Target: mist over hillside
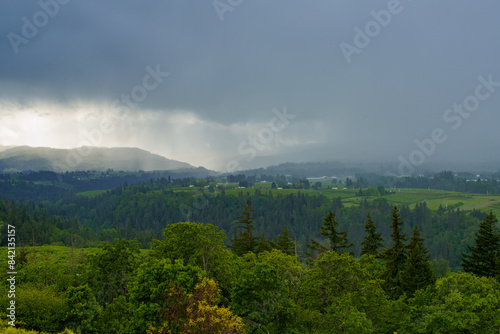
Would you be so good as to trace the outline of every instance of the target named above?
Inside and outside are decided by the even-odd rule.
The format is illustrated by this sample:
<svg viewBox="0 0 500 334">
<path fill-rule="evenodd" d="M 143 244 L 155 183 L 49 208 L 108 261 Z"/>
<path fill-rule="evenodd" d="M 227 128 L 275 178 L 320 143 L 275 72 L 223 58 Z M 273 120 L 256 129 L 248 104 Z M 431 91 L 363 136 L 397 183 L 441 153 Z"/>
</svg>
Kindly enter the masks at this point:
<svg viewBox="0 0 500 334">
<path fill-rule="evenodd" d="M 318 177 L 327 176 L 331 177 L 352 176 L 359 174 L 369 173 L 384 176 L 399 177 L 425 175 L 430 176 L 442 171 L 452 170 L 457 173 L 461 173 L 480 174 L 484 173 L 491 174 L 500 172 L 500 162 L 479 163 L 469 162 L 460 163 L 442 162 L 430 163 L 419 168 L 414 168 L 411 173 L 407 173 L 407 170 L 395 163 L 381 162 L 366 162 L 330 161 L 328 162 L 287 162 L 260 168 L 249 169 L 231 172 L 227 174 L 262 175 L 287 175 L 301 177 Z"/>
<path fill-rule="evenodd" d="M 27 170 L 38 171 L 42 170 L 60 172 L 82 170 L 105 170 L 110 169 L 128 171 L 139 171 L 191 169 L 195 167 L 187 163 L 165 158 L 165 157 L 137 148 L 133 148 L 117 147 L 113 148 L 95 147 L 83 147 L 72 149 L 59 149 L 44 147 L 18 146 L 20 147 L 4 147 L 0 148 L 0 170 L 13 170 L 22 171 Z"/>
<path fill-rule="evenodd" d="M 197 168 L 188 163 L 166 158 L 139 148 L 125 147 L 106 148 L 102 147 L 83 147 L 71 149 L 60 149 L 45 147 L 17 146 L 0 146 L 0 171 L 49 171 L 60 172 L 84 170 L 91 170 L 104 171 L 109 169 L 125 171 L 186 170 Z M 488 162 L 465 161 L 461 162 L 441 161 L 429 162 L 422 166 L 413 166 L 404 164 L 384 161 L 358 161 L 339 158 L 331 161 L 291 162 L 294 160 L 284 160 L 280 163 L 273 163 L 264 158 L 259 161 L 260 167 L 217 172 L 208 170 L 207 173 L 217 175 L 243 174 L 248 175 L 291 175 L 301 177 L 339 176 L 352 176 L 362 173 L 371 173 L 379 175 L 401 177 L 411 175 L 429 175 L 446 170 L 479 174 L 484 173 L 500 173 L 500 162 L 493 159 Z"/>
</svg>

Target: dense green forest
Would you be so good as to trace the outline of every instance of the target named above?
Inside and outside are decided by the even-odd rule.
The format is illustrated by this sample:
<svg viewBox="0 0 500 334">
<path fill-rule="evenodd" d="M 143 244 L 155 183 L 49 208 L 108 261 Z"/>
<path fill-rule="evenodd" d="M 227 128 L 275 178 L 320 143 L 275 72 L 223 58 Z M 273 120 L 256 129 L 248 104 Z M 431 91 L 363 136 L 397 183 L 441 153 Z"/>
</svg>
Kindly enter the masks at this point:
<svg viewBox="0 0 500 334">
<path fill-rule="evenodd" d="M 390 232 L 390 217 L 393 203 L 391 195 L 366 197 L 360 197 L 356 205 L 344 205 L 345 200 L 340 192 L 338 197 L 330 197 L 319 191 L 296 190 L 285 193 L 263 189 L 234 189 L 230 190 L 205 188 L 210 182 L 204 179 L 179 179 L 174 182 L 166 178 L 137 185 L 124 185 L 109 191 L 99 192 L 92 196 L 84 196 L 71 192 L 54 201 L 24 201 L 0 200 L 0 219 L 18 226 L 18 242 L 22 245 L 38 245 L 53 244 L 80 247 L 96 246 L 100 241 L 112 242 L 119 239 L 137 240 L 142 248 L 150 248 L 153 238 L 161 239 L 164 228 L 170 224 L 182 221 L 208 222 L 217 226 L 229 237 L 235 233 L 237 218 L 246 200 L 250 200 L 254 211 L 256 233 L 273 240 L 286 226 L 297 245 L 299 258 L 303 258 L 307 243 L 310 239 L 319 237 L 322 218 L 330 209 L 335 213 L 341 229 L 346 231 L 354 243 L 353 252 L 358 256 L 367 214 L 371 217 L 387 244 Z M 462 210 L 451 205 L 432 210 L 427 207 L 426 202 L 418 202 L 411 207 L 405 204 L 399 205 L 404 223 L 403 230 L 408 233 L 418 224 L 434 259 L 446 259 L 453 271 L 459 270 L 461 253 L 465 251 L 485 214 L 478 210 Z M 5 245 L 6 240 L 2 239 L 0 245 Z M 5 225 L 0 230 L 5 233 Z"/>
<path fill-rule="evenodd" d="M 397 207 L 392 208 L 390 223 L 391 232 L 389 246 L 382 248 L 381 237 L 369 216 L 365 225 L 361 257 L 353 257 L 348 233 L 339 229 L 335 214 L 331 211 L 323 218 L 319 240 L 310 239 L 308 258 L 303 262 L 298 260 L 294 243 L 286 228 L 272 241 L 255 234 L 253 228 L 255 220 L 250 202 L 246 202 L 238 219 L 238 230 L 225 246 L 226 234 L 212 224 L 186 222 L 171 224 L 164 231 L 164 239 L 154 241 L 152 250 L 140 250 L 137 243 L 122 239 L 90 249 L 56 246 L 36 246 L 18 249 L 16 256 L 15 317 L 6 318 L 19 328 L 52 333 L 66 332 L 89 333 L 421 333 L 498 333 L 500 326 L 500 238 L 492 212 L 482 221 L 467 254 L 462 255 L 468 273 L 452 273 L 431 267 L 429 254 L 417 224 L 410 235 L 402 231 L 403 221 Z M 0 297 L 3 305 L 8 305 L 9 280 L 3 280 Z M 485 262 L 491 263 L 490 271 L 483 271 Z"/>
<path fill-rule="evenodd" d="M 85 191 L 112 189 L 120 186 L 124 184 L 135 184 L 147 182 L 153 180 L 174 180 L 178 182 L 191 179 L 195 177 L 202 177 L 207 174 L 206 169 L 201 168 L 188 171 L 190 172 L 176 171 L 131 172 L 115 171 L 111 169 L 105 172 L 93 171 L 76 171 L 72 172 L 58 173 L 47 171 L 7 173 L 0 174 L 0 198 L 5 199 L 11 199 L 19 201 L 30 200 L 37 202 L 46 200 L 51 201 L 57 200 L 67 195 Z"/>
<path fill-rule="evenodd" d="M 500 237 L 494 211 L 497 205 L 495 196 L 480 196 L 430 190 L 401 193 L 384 187 L 360 186 L 364 179 L 346 180 L 351 188 L 337 189 L 332 182 L 310 182 L 306 179 L 277 176 L 266 182 L 240 174 L 225 179 L 157 177 L 145 174 L 138 179 L 120 176 L 113 182 L 124 181 L 108 190 L 106 182 L 97 187 L 105 173 L 82 172 L 65 175 L 69 181 L 44 173 L 4 175 L 1 183 L 14 191 L 0 198 L 0 246 L 8 246 L 14 225 L 16 246 L 14 261 L 16 272 L 16 328 L 56 333 L 242 333 L 496 333 L 500 327 L 500 262 L 499 253 Z M 4 273 L 0 300 L 7 306 L 10 275 Z M 0 332 L 15 332 L 4 318 Z M 29 191 L 33 196 L 19 200 Z"/>
</svg>

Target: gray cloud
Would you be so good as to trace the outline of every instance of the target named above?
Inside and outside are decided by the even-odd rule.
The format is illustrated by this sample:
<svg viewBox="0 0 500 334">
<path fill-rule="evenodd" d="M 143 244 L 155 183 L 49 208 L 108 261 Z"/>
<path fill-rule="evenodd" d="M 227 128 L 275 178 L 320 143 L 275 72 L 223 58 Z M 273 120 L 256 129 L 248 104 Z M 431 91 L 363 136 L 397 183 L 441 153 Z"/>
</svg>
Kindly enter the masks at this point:
<svg viewBox="0 0 500 334">
<path fill-rule="evenodd" d="M 492 0 L 479 3 L 449 0 L 438 2 L 400 0 L 401 11 L 363 48 L 347 63 L 339 45 L 343 42 L 354 45 L 355 27 L 362 28 L 375 17 L 369 12 L 386 9 L 391 1 L 342 2 L 338 1 L 244 1 L 220 20 L 211 1 L 119 1 L 73 0 L 59 6 L 58 12 L 15 53 L 8 36 L 12 33 L 22 36 L 23 16 L 33 23 L 33 16 L 43 10 L 37 1 L 4 1 L 0 5 L 0 114 L 11 120 L 2 124 L 0 143 L 19 144 L 42 142 L 52 146 L 77 145 L 84 137 L 81 132 L 99 129 L 99 121 L 107 117 L 114 122 L 115 130 L 103 136 L 101 144 L 138 146 L 175 159 L 187 159 L 191 164 L 223 169 L 229 159 L 244 159 L 238 152 L 238 144 L 259 132 L 272 116 L 272 109 L 286 107 L 297 116 L 280 135 L 287 144 L 259 151 L 259 162 L 273 156 L 291 160 L 306 157 L 319 160 L 338 159 L 382 159 L 397 162 L 399 155 L 408 156 L 415 148 L 414 140 L 427 138 L 436 127 L 446 129 L 449 138 L 428 159 L 464 159 L 464 148 L 473 150 L 475 159 L 490 159 L 491 150 L 498 146 L 500 88 L 454 131 L 443 120 L 444 111 L 474 92 L 478 76 L 491 74 L 499 82 L 498 60 L 500 48 L 497 42 L 500 25 L 497 15 L 500 4 Z M 148 67 L 157 66 L 170 74 L 156 89 L 147 92 L 147 97 L 120 117 L 113 116 L 112 102 L 142 83 Z M 20 124 L 29 117 L 33 118 L 29 143 Z M 55 129 L 49 138 L 46 130 L 36 133 L 36 122 L 43 118 L 45 128 Z M 84 115 L 96 115 L 92 122 Z M 66 125 L 57 131 L 62 119 Z M 42 0 L 45 5 L 56 1 Z"/>
</svg>

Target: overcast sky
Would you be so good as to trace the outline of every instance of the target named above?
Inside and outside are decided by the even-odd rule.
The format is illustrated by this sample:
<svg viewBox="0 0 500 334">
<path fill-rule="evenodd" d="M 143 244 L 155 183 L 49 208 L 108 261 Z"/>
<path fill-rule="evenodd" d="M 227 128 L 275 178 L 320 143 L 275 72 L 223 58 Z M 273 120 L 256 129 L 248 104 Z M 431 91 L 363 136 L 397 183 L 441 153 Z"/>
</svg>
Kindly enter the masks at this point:
<svg viewBox="0 0 500 334">
<path fill-rule="evenodd" d="M 145 1 L 47 0 L 35 1 L 3 0 L 0 8 L 0 145 L 25 145 L 67 148 L 85 145 L 139 147 L 170 158 L 213 169 L 244 168 L 287 161 L 374 160 L 421 165 L 433 161 L 498 160 L 500 136 L 500 3 L 495 0 L 477 2 L 460 0 L 367 1 L 229 0 L 212 1 L 190 0 Z"/>
</svg>

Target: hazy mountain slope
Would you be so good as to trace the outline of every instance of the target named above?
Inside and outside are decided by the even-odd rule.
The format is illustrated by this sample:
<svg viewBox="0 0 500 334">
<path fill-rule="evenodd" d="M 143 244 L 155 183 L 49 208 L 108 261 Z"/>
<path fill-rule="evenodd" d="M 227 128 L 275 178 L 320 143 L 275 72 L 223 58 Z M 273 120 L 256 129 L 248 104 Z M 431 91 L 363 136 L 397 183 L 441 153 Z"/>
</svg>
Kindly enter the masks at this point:
<svg viewBox="0 0 500 334">
<path fill-rule="evenodd" d="M 13 148 L 15 146 L 6 146 L 0 145 L 0 152 L 5 151 L 5 150 Z"/>
<path fill-rule="evenodd" d="M 110 168 L 117 170 L 131 171 L 142 170 L 146 171 L 153 170 L 165 170 L 188 169 L 195 167 L 186 163 L 166 158 L 138 148 L 112 148 L 90 147 L 83 147 L 75 149 L 58 149 L 43 147 L 20 146 L 0 151 L 0 171 L 5 169 L 28 170 L 50 170 L 54 171 L 79 170 L 106 170 Z"/>
</svg>

